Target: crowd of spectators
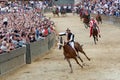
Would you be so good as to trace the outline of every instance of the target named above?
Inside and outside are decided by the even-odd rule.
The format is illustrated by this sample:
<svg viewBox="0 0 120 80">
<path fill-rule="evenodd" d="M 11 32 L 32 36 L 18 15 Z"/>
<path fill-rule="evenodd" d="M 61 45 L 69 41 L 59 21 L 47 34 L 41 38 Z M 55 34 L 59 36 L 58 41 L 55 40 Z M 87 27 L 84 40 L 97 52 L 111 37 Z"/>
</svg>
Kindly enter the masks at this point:
<svg viewBox="0 0 120 80">
<path fill-rule="evenodd" d="M 40 10 L 39 11 L 32 7 L 31 8 L 32 9 L 28 9 L 29 7 L 26 6 L 26 8 L 21 6 L 22 5 L 18 5 L 18 3 L 13 3 L 15 4 L 12 4 L 12 6 L 8 7 L 12 9 L 15 8 L 13 11 L 11 9 L 9 13 L 9 9 L 8 10 L 4 12 L 5 11 L 1 11 L 0 18 L 0 53 L 7 52 L 9 52 L 11 50 L 15 50 L 16 48 L 25 47 L 26 45 L 26 43 L 34 42 L 39 40 L 44 39 L 50 34 L 53 32 L 55 32 L 54 26 L 54 22 L 52 21 L 51 20 L 51 19 L 46 17 L 42 14 Z M 16 9 L 15 7 L 16 4 L 17 5 Z M 14 5 L 14 7 L 12 7 L 13 5 Z M 4 6 L 7 7 L 9 6 Z M 7 14 L 2 14 L 5 13 Z M 32 1 L 31 3 L 33 3 Z"/>
<path fill-rule="evenodd" d="M 36 9 L 43 10 L 47 7 L 48 7 L 49 2 L 46 0 L 42 1 L 23 1 L 25 2 L 20 1 L 12 2 L 13 1 L 4 2 L 0 2 L 0 13 L 4 13 L 9 12 L 7 13 L 12 12 L 16 12 L 24 10 L 28 11 L 26 10 L 31 10 L 35 8 Z"/>
<path fill-rule="evenodd" d="M 98 13 L 96 12 L 101 12 L 99 13 L 107 16 L 113 16 L 120 17 L 120 0 L 81 0 L 83 1 L 78 4 L 76 4 L 78 5 L 74 7 L 76 8 L 80 7 L 78 8 L 84 8 L 88 10 L 89 10 L 89 12 L 96 14 Z"/>
</svg>

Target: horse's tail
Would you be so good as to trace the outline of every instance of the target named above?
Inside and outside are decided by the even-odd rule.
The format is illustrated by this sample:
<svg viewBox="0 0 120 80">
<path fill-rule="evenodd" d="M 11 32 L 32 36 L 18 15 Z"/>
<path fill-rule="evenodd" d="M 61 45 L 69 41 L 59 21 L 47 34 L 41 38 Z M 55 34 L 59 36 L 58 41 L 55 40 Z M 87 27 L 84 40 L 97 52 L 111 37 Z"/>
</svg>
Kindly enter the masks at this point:
<svg viewBox="0 0 120 80">
<path fill-rule="evenodd" d="M 84 53 L 83 48 L 83 43 L 81 46 L 77 41 L 77 46 L 78 44 L 77 48 L 78 46 L 77 51 L 83 52 L 81 53 Z"/>
<path fill-rule="evenodd" d="M 78 45 L 78 49 L 81 50 L 83 46 L 83 44 L 81 45 L 77 42 L 75 43 Z"/>
<path fill-rule="evenodd" d="M 82 47 L 83 47 L 83 44 L 80 45 L 79 42 L 74 42 L 77 44 Z"/>
</svg>

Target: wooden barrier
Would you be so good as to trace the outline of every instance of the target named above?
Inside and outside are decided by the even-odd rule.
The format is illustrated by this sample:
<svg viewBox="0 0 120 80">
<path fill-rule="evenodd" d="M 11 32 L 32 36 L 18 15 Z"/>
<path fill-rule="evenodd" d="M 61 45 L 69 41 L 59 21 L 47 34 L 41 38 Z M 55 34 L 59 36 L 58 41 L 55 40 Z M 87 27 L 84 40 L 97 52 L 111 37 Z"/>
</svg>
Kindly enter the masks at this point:
<svg viewBox="0 0 120 80">
<path fill-rule="evenodd" d="M 34 42 L 27 46 L 26 46 L 27 47 L 27 52 L 26 52 L 27 56 L 26 57 L 28 58 L 26 60 L 27 63 L 26 64 L 30 64 L 40 56 L 43 54 L 47 53 L 54 46 L 55 40 L 56 38 L 55 38 L 55 34 L 53 33 L 47 36 L 44 40 L 40 40 L 40 41 Z M 28 56 L 28 57 L 27 56 Z"/>
<path fill-rule="evenodd" d="M 110 16 L 101 15 L 101 16 L 103 20 L 103 21 L 114 24 L 117 26 L 119 26 L 120 24 L 120 17 Z M 95 17 L 97 15 L 95 14 L 91 14 L 92 17 Z"/>
<path fill-rule="evenodd" d="M 44 40 L 42 40 L 28 44 L 26 44 L 26 47 L 19 48 L 15 50 L 11 51 L 8 53 L 4 53 L 0 54 L 0 76 L 2 76 L 2 75 L 7 73 L 15 69 L 19 68 L 24 65 L 27 64 L 31 64 L 32 62 L 33 61 L 43 54 L 47 53 L 54 45 L 55 41 L 56 37 L 55 39 L 55 34 L 53 33 L 49 35 L 48 34 L 48 38 L 47 36 Z"/>
<path fill-rule="evenodd" d="M 0 75 L 4 74 L 19 67 L 20 67 L 25 64 L 25 59 L 26 61 L 25 56 L 26 51 L 24 46 L 23 48 L 21 48 L 11 51 L 8 53 L 6 53 L 0 54 Z"/>
</svg>

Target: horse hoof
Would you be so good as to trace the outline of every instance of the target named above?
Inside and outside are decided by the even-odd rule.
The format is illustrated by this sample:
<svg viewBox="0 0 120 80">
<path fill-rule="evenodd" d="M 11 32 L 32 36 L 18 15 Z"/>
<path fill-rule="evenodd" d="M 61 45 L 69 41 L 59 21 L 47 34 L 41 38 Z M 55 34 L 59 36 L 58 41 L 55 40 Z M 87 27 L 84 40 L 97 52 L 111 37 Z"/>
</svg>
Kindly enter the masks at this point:
<svg viewBox="0 0 120 80">
<path fill-rule="evenodd" d="M 90 61 L 92 59 L 89 58 L 88 60 Z"/>
<path fill-rule="evenodd" d="M 73 71 L 70 71 L 70 73 L 73 73 Z"/>
<path fill-rule="evenodd" d="M 84 63 L 81 65 L 86 66 L 90 66 Z"/>
<path fill-rule="evenodd" d="M 87 64 L 83 63 L 82 62 L 82 66 L 85 66 Z"/>
<path fill-rule="evenodd" d="M 80 67 L 83 69 L 83 66 Z"/>
</svg>

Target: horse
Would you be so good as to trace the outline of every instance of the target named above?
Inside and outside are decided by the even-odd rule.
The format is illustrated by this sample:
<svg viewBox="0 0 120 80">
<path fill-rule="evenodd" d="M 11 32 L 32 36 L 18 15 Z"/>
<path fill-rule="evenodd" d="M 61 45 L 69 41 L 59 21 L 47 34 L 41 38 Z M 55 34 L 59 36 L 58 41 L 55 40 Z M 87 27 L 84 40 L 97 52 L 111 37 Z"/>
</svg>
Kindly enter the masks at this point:
<svg viewBox="0 0 120 80">
<path fill-rule="evenodd" d="M 84 15 L 84 10 L 83 9 L 79 9 L 79 14 L 81 21 Z"/>
<path fill-rule="evenodd" d="M 96 14 L 96 19 L 99 25 L 99 23 L 100 21 L 102 25 L 102 18 L 100 14 L 100 12 L 98 12 L 97 16 Z"/>
<path fill-rule="evenodd" d="M 60 12 L 62 16 L 65 16 L 66 14 L 66 10 L 62 7 L 61 6 Z"/>
<path fill-rule="evenodd" d="M 72 66 L 70 62 L 70 60 L 71 58 L 75 60 L 78 65 L 82 68 L 84 67 L 78 62 L 77 57 L 79 58 L 82 63 L 83 63 L 83 61 L 80 57 L 78 53 L 79 52 L 83 53 L 90 62 L 90 58 L 88 57 L 87 56 L 85 52 L 83 50 L 82 46 L 77 42 L 75 42 L 75 47 L 76 51 L 68 44 L 64 41 L 63 40 L 61 36 L 59 39 L 59 44 L 60 42 L 59 47 L 60 50 L 63 46 L 63 53 L 65 58 L 69 64 L 70 70 L 71 68 L 71 74 L 73 71 Z M 76 53 L 77 51 L 77 55 Z M 61 44 L 61 45 L 60 46 L 60 44 Z"/>
<path fill-rule="evenodd" d="M 52 11 L 54 18 L 55 16 L 56 14 L 59 18 L 59 9 L 57 8 L 53 8 L 53 11 Z"/>
<path fill-rule="evenodd" d="M 90 17 L 90 13 L 89 15 L 88 11 L 81 10 L 80 13 L 80 19 L 82 20 L 83 18 L 83 22 L 85 26 L 85 28 L 88 28 L 89 27 Z"/>
<path fill-rule="evenodd" d="M 96 17 L 96 19 L 99 25 L 99 23 L 100 21 L 102 25 L 102 18 L 100 14 L 99 13 Z"/>
<path fill-rule="evenodd" d="M 94 39 L 94 40 L 95 45 L 98 40 L 98 32 L 97 27 L 93 27 L 92 31 L 92 35 Z"/>
</svg>

